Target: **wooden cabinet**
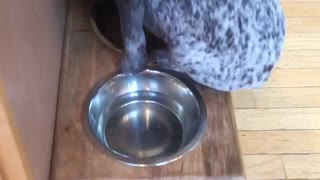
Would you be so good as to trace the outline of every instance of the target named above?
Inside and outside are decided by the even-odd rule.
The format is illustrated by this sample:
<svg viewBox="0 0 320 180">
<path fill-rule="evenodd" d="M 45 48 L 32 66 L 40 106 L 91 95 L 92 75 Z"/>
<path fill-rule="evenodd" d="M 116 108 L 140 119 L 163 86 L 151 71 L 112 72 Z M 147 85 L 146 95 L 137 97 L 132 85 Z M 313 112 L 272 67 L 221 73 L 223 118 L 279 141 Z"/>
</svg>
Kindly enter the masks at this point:
<svg viewBox="0 0 320 180">
<path fill-rule="evenodd" d="M 65 14 L 66 8 L 64 0 L 39 0 L 23 1 L 14 0 L 10 1 L 0 1 L 0 83 L 2 88 L 0 100 L 0 168 L 2 179 L 7 180 L 16 180 L 31 179 L 31 174 L 34 179 L 39 180 L 44 180 L 49 178 L 53 132 L 58 91 L 59 78 L 65 25 Z"/>
<path fill-rule="evenodd" d="M 6 104 L 2 86 L 0 89 L 0 148 L 0 179 L 17 179 L 26 180 L 31 179 L 31 175 L 30 168 L 25 156 L 24 149 L 22 146 L 20 137 L 16 127 L 15 122 L 12 118 L 12 116 L 9 111 L 7 103 Z"/>
</svg>

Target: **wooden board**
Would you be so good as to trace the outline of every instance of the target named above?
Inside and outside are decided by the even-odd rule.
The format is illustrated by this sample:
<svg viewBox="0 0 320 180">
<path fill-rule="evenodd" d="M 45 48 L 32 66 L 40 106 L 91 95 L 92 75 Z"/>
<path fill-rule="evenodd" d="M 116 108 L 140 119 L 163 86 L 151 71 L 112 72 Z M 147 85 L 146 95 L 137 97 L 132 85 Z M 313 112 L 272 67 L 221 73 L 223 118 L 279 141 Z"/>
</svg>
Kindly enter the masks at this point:
<svg viewBox="0 0 320 180">
<path fill-rule="evenodd" d="M 286 179 L 286 177 L 282 159 L 281 155 L 244 155 L 243 159 L 248 179 Z"/>
<path fill-rule="evenodd" d="M 253 90 L 248 90 L 238 91 L 233 94 L 234 107 L 237 108 L 246 108 L 244 109 L 253 108 L 300 108 L 320 108 L 320 87 L 302 87 L 300 88 L 264 88 Z"/>
<path fill-rule="evenodd" d="M 278 109 L 235 109 L 235 113 L 237 124 L 238 130 L 306 130 L 308 129 L 313 130 L 320 129 L 320 108 L 282 108 Z"/>
<path fill-rule="evenodd" d="M 282 2 L 282 4 L 286 17 L 319 17 L 320 15 L 320 7 L 317 2 L 309 2 L 307 3 L 301 2 L 303 0 L 299 0 L 300 2 Z"/>
<path fill-rule="evenodd" d="M 276 65 L 276 68 L 283 69 L 297 69 L 316 68 L 320 68 L 320 63 L 319 59 L 320 55 L 320 51 L 318 50 L 302 50 L 300 51 L 283 51 L 283 52 L 280 59 Z"/>
<path fill-rule="evenodd" d="M 206 101 L 208 112 L 208 127 L 200 145 L 181 159 L 166 166 L 149 168 L 133 168 L 122 164 L 98 151 L 87 139 L 83 131 L 81 121 L 81 112 L 85 97 L 97 81 L 114 70 L 119 64 L 119 55 L 107 49 L 106 47 L 96 40 L 94 35 L 89 31 L 79 31 L 75 30 L 69 32 L 67 36 L 68 40 L 66 47 L 65 55 L 62 65 L 62 70 L 59 94 L 59 98 L 52 163 L 51 179 L 55 180 L 74 179 L 150 179 L 152 178 L 161 179 L 244 179 L 245 177 L 237 137 L 237 133 L 232 110 L 231 102 L 229 94 L 198 87 Z"/>
<path fill-rule="evenodd" d="M 320 69 L 275 69 L 272 74 L 269 80 L 264 86 L 265 87 L 315 87 L 320 86 L 320 80 L 319 82 L 320 76 Z"/>
<path fill-rule="evenodd" d="M 320 88 L 318 87 L 312 87 L 310 88 L 273 88 L 254 90 L 254 95 L 257 109 L 258 108 L 271 108 L 275 107 L 279 108 L 306 107 L 320 107 Z"/>
<path fill-rule="evenodd" d="M 248 180 L 249 179 L 319 179 L 320 173 L 320 154 L 298 154 L 276 155 L 268 155 L 262 154 L 260 155 L 244 155 L 243 159 L 246 170 Z"/>
<path fill-rule="evenodd" d="M 320 153 L 320 130 L 300 130 L 298 131 L 240 131 L 239 134 L 240 142 L 243 154 L 271 154 L 294 153 Z"/>
<path fill-rule="evenodd" d="M 287 25 L 287 30 L 289 34 L 294 33 L 320 33 L 320 17 L 302 17 L 300 18 L 288 18 L 286 19 Z"/>
<path fill-rule="evenodd" d="M 292 34 L 287 34 L 286 37 L 284 44 L 284 50 L 296 50 L 294 51 L 301 50 L 320 50 L 320 45 L 319 47 L 320 41 L 320 33 L 312 33 L 308 34 L 296 33 L 290 33 Z M 319 11 L 320 13 L 320 10 Z"/>
<path fill-rule="evenodd" d="M 283 157 L 283 161 L 286 172 L 287 175 L 289 179 L 319 179 L 320 175 L 320 155 L 318 154 L 310 154 L 308 155 L 284 155 Z"/>
</svg>

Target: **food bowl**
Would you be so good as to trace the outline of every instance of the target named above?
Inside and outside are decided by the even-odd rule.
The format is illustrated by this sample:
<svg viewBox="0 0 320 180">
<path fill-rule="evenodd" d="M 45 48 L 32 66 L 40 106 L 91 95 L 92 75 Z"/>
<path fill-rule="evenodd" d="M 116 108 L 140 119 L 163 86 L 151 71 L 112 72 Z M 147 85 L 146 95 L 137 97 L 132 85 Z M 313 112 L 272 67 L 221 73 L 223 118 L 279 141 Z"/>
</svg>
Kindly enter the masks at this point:
<svg viewBox="0 0 320 180">
<path fill-rule="evenodd" d="M 110 77 L 103 80 L 95 87 L 85 103 L 83 120 L 85 131 L 91 141 L 103 152 L 126 164 L 134 166 L 160 166 L 174 161 L 193 149 L 200 142 L 205 129 L 207 121 L 206 116 L 206 107 L 200 94 L 193 84 L 193 80 L 187 76 L 173 71 L 165 70 L 153 67 L 134 75 L 124 75 L 120 73 L 116 73 Z"/>
</svg>

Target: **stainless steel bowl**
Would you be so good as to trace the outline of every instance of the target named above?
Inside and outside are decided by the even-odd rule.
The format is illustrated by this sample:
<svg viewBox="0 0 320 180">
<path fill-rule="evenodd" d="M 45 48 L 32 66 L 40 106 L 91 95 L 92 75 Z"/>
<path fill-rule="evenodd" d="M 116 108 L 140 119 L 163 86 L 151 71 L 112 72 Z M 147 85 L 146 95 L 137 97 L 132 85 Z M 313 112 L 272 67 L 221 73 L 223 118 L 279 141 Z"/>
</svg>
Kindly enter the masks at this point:
<svg viewBox="0 0 320 180">
<path fill-rule="evenodd" d="M 102 81 L 93 91 L 89 97 L 84 110 L 84 124 L 87 134 L 94 143 L 103 151 L 124 163 L 135 166 L 157 166 L 166 164 L 179 158 L 196 146 L 205 130 L 206 124 L 206 108 L 201 96 L 193 84 L 193 81 L 189 77 L 179 73 L 171 71 L 153 68 L 149 68 L 136 75 L 129 75 L 117 74 Z"/>
</svg>

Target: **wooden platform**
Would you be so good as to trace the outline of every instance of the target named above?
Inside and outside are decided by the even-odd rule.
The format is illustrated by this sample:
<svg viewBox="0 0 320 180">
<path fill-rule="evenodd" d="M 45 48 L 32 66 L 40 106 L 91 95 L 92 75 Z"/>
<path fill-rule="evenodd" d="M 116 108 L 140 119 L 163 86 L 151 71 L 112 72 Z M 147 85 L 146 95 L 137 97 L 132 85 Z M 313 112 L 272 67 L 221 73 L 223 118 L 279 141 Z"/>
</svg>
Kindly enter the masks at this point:
<svg viewBox="0 0 320 180">
<path fill-rule="evenodd" d="M 119 55 L 106 47 L 97 40 L 90 27 L 88 9 L 91 6 L 89 1 L 72 0 L 69 15 L 64 57 L 63 59 L 59 93 L 59 97 L 52 165 L 51 176 L 52 180 L 109 179 L 194 179 L 245 179 L 244 170 L 242 164 L 241 155 L 238 144 L 236 127 L 233 118 L 233 112 L 231 102 L 230 94 L 215 91 L 201 87 L 198 87 L 206 101 L 208 114 L 208 125 L 206 133 L 200 145 L 181 159 L 166 166 L 149 168 L 135 168 L 123 165 L 108 156 L 103 155 L 93 147 L 84 134 L 81 122 L 81 112 L 85 97 L 97 81 L 114 70 L 119 64 Z"/>
</svg>

